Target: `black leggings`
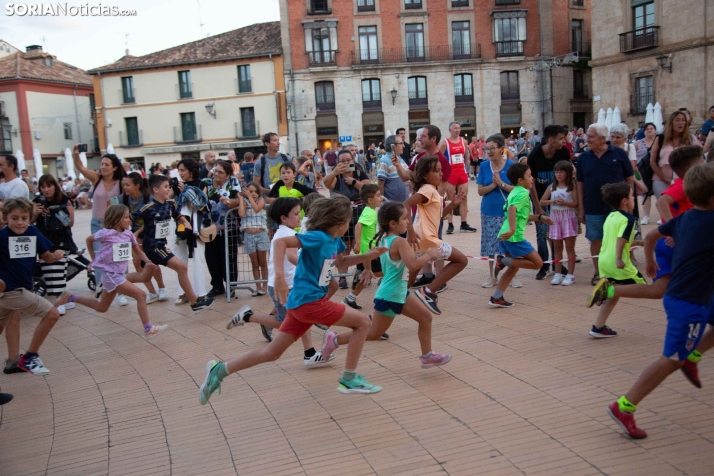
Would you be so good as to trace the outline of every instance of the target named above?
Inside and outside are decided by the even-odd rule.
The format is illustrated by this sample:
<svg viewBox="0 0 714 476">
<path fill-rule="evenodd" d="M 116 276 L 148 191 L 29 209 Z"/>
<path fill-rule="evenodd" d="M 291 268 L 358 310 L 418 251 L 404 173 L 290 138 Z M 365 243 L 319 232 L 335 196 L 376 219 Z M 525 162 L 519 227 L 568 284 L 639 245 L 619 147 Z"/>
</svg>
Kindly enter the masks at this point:
<svg viewBox="0 0 714 476">
<path fill-rule="evenodd" d="M 218 234 L 212 242 L 205 243 L 205 254 L 206 262 L 211 278 L 211 286 L 213 291 L 225 291 L 224 283 L 226 275 L 225 239 L 226 240 L 225 234 Z M 237 281 L 238 273 L 237 264 L 238 254 L 238 236 L 232 234 L 230 237 L 229 250 L 230 262 L 229 260 L 230 272 L 230 281 Z"/>
</svg>

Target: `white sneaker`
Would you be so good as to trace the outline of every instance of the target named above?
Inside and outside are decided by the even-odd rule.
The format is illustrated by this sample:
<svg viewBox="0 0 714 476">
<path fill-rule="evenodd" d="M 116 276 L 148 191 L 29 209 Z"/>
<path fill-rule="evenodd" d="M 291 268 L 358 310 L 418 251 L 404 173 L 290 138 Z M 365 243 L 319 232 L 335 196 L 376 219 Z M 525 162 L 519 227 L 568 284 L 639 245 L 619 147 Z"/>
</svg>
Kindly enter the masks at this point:
<svg viewBox="0 0 714 476">
<path fill-rule="evenodd" d="M 147 340 L 152 338 L 164 331 L 168 328 L 168 327 L 167 323 L 162 325 L 152 325 L 151 329 L 147 332 L 145 330 L 144 336 Z"/>
<path fill-rule="evenodd" d="M 660 218 L 657 222 L 657 225 L 663 225 L 664 223 L 665 222 L 661 219 Z"/>
<path fill-rule="evenodd" d="M 309 358 L 305 356 L 303 362 L 306 367 L 310 367 L 322 364 L 328 363 L 323 359 L 321 351 L 317 351 L 313 356 Z M 336 356 L 334 353 L 330 355 L 329 361 L 335 360 Z"/>
<path fill-rule="evenodd" d="M 649 217 L 647 216 L 643 216 L 640 222 L 641 225 L 648 225 L 649 223 Z"/>
<path fill-rule="evenodd" d="M 492 276 L 490 276 L 487 280 L 482 283 L 482 288 L 490 288 L 494 286 L 498 283 L 498 279 Z"/>
<path fill-rule="evenodd" d="M 74 302 L 68 302 L 63 305 L 66 310 L 70 310 L 75 308 L 76 307 Z"/>
<path fill-rule="evenodd" d="M 522 288 L 523 286 L 523 284 L 521 282 L 514 278 L 511 282 L 510 285 L 511 287 L 516 288 Z"/>
<path fill-rule="evenodd" d="M 126 306 L 129 304 L 128 300 L 126 296 L 122 294 L 121 293 L 118 297 L 118 305 L 121 306 Z"/>
<path fill-rule="evenodd" d="M 574 284 L 575 283 L 575 279 L 574 275 L 571 274 L 567 274 L 561 283 L 561 285 L 565 286 L 569 286 Z"/>
<path fill-rule="evenodd" d="M 146 302 L 147 304 L 151 304 L 155 302 L 159 301 L 159 294 L 157 293 L 148 293 L 146 297 Z"/>
<path fill-rule="evenodd" d="M 564 277 L 563 275 L 558 273 L 559 274 L 555 274 L 551 281 L 551 285 L 560 285 L 563 281 Z"/>
<path fill-rule="evenodd" d="M 160 288 L 158 291 L 158 300 L 162 302 L 168 300 L 168 293 L 165 288 Z"/>
<path fill-rule="evenodd" d="M 66 313 L 66 307 L 63 305 L 59 305 L 61 306 L 57 306 L 57 310 L 58 310 L 60 316 L 64 316 Z"/>
</svg>

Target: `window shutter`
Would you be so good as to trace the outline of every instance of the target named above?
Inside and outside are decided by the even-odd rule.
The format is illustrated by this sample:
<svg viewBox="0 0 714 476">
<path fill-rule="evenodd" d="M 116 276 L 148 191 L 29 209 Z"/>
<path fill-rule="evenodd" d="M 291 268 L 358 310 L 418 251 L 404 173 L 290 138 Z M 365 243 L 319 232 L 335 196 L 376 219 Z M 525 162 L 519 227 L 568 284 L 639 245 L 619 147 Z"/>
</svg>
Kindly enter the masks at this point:
<svg viewBox="0 0 714 476">
<path fill-rule="evenodd" d="M 306 52 L 311 53 L 313 50 L 312 33 L 312 29 L 306 27 L 305 32 L 305 44 Z"/>
<path fill-rule="evenodd" d="M 329 29 L 330 41 L 330 50 L 335 51 L 339 50 L 338 49 L 337 35 L 337 31 L 336 27 L 330 27 Z"/>
<path fill-rule="evenodd" d="M 518 21 L 518 38 L 521 42 L 526 40 L 526 19 L 524 18 L 519 18 Z"/>
</svg>

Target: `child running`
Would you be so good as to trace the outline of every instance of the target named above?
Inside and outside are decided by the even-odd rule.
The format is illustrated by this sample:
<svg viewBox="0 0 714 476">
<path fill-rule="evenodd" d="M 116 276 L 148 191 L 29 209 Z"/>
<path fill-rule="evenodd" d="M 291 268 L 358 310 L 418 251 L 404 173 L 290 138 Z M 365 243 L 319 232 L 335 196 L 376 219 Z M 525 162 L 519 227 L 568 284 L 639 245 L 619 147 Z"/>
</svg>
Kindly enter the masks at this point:
<svg viewBox="0 0 714 476">
<path fill-rule="evenodd" d="M 683 366 L 688 356 L 698 345 L 710 314 L 710 310 L 714 293 L 714 241 L 710 239 L 714 234 L 714 165 L 708 164 L 692 167 L 684 177 L 684 189 L 687 197 L 693 205 L 693 209 L 676 217 L 647 234 L 645 240 L 646 273 L 654 278 L 658 267 L 653 250 L 657 241 L 665 236 L 672 237 L 675 243 L 672 265 L 672 277 L 668 284 L 664 300 L 664 306 L 667 316 L 667 328 L 662 355 L 642 372 L 629 391 L 609 406 L 606 411 L 630 437 L 638 439 L 647 437 L 646 432 L 637 427 L 633 414 L 642 400 L 657 387 L 672 373 Z"/>
<path fill-rule="evenodd" d="M 555 274 L 551 281 L 551 285 L 559 285 L 568 286 L 575 283 L 574 271 L 576 262 L 575 243 L 578 233 L 578 225 L 576 211 L 578 204 L 577 194 L 573 193 L 575 188 L 573 176 L 574 168 L 571 162 L 563 160 L 556 163 L 554 167 L 554 182 L 547 189 L 540 201 L 540 206 L 550 206 L 550 217 L 553 223 L 550 227 L 549 235 L 554 247 L 553 260 L 562 262 L 554 262 Z M 568 259 L 568 275 L 562 275 L 563 267 L 562 263 L 564 244 L 567 251 Z"/>
<path fill-rule="evenodd" d="M 407 286 L 410 272 L 415 273 L 427 262 L 436 258 L 440 249 L 436 247 L 429 248 L 426 253 L 417 258 L 406 239 L 401 237 L 407 230 L 409 211 L 403 204 L 396 202 L 388 202 L 380 208 L 378 215 L 380 230 L 375 241 L 390 250 L 379 257 L 384 276 L 375 294 L 372 321 L 366 340 L 376 340 L 382 338 L 383 333 L 388 330 L 397 314 L 402 314 L 418 322 L 418 335 L 422 354 L 420 358 L 422 368 L 429 368 L 446 364 L 452 359 L 449 354 L 439 354 L 432 351 L 431 340 L 432 317 L 427 307 L 423 306 L 415 295 L 410 293 Z M 350 343 L 351 332 L 338 334 L 336 341 L 337 345 Z M 329 331 L 325 339 L 330 339 L 334 333 Z"/>
<path fill-rule="evenodd" d="M 91 266 L 102 271 L 101 279 L 103 290 L 100 300 L 78 296 L 67 291 L 58 299 L 58 306 L 68 302 L 77 303 L 103 313 L 108 310 L 118 292 L 131 297 L 137 301 L 137 309 L 144 328 L 144 336 L 148 339 L 152 338 L 167 329 L 168 325 L 152 325 L 149 320 L 146 293 L 133 283 L 145 283 L 151 280 L 158 266 L 149 261 L 131 230 L 132 222 L 129 209 L 123 205 L 111 205 L 104 215 L 103 229 L 87 238 L 86 243 L 92 262 Z M 133 254 L 146 264 L 141 273 L 137 272 L 126 274 Z M 96 241 L 101 244 L 95 256 L 93 246 Z"/>
<path fill-rule="evenodd" d="M 267 253 L 271 246 L 267 231 L 265 201 L 259 193 L 259 186 L 251 181 L 242 191 L 243 198 L 239 203 L 238 214 L 241 218 L 241 226 L 244 233 L 244 253 L 249 255 L 256 289 L 251 296 L 261 296 L 267 294 L 267 285 L 264 281 L 268 279 Z"/>
<path fill-rule="evenodd" d="M 339 382 L 338 391 L 342 393 L 377 393 L 382 388 L 371 384 L 355 372 L 370 325 L 370 318 L 343 304 L 328 301 L 326 297 L 328 283 L 337 265 L 348 267 L 362 261 L 375 258 L 388 250 L 384 248 L 375 248 L 366 255 L 343 256 L 342 253 L 346 248 L 341 238 L 348 229 L 352 216 L 351 204 L 346 197 L 338 195 L 328 200 L 318 200 L 311 205 L 311 217 L 307 233 L 278 239 L 274 242 L 275 298 L 288 309 L 287 314 L 274 339 L 267 347 L 253 350 L 226 363 L 210 360 L 206 366 L 206 377 L 199 391 L 200 404 L 205 405 L 213 393 L 220 388 L 221 383 L 228 375 L 257 365 L 264 362 L 275 361 L 299 338 L 317 323 L 329 326 L 336 325 L 348 327 L 353 329 L 347 353 L 345 370 Z M 285 277 L 284 261 L 287 248 L 301 248 L 294 279 L 294 288 L 290 293 Z M 322 350 L 322 358 L 328 362 L 335 347 L 334 333 L 327 332 Z"/>
<path fill-rule="evenodd" d="M 191 230 L 191 224 L 185 217 L 181 215 L 174 201 L 169 199 L 171 189 L 168 178 L 164 175 L 153 174 L 148 182 L 153 196 L 151 201 L 139 211 L 131 214 L 133 222 L 143 218 L 144 226 L 144 240 L 142 244 L 142 249 L 151 262 L 168 267 L 177 273 L 179 283 L 184 293 L 189 300 L 194 313 L 200 312 L 213 304 L 213 298 L 198 298 L 192 287 L 188 275 L 188 267 L 167 248 L 167 239 L 170 233 L 171 219 L 183 224 L 186 229 Z"/>
<path fill-rule="evenodd" d="M 407 226 L 407 235 L 410 245 L 418 244 L 420 253 L 425 253 L 431 248 L 438 248 L 438 254 L 435 260 L 441 259 L 450 261 L 430 284 L 414 291 L 418 298 L 424 302 L 434 314 L 441 315 L 441 310 L 437 307 L 438 299 L 435 291 L 463 270 L 466 266 L 468 261 L 465 255 L 445 241 L 440 240 L 438 236 L 439 227 L 444 217 L 448 216 L 466 198 L 463 191 L 455 195 L 453 201 L 448 206 L 443 207 L 443 198 L 436 189 L 440 186 L 442 176 L 441 165 L 437 156 L 430 155 L 419 158 L 414 174 L 414 188 L 416 192 L 403 203 L 409 211 L 413 206 L 417 206 L 417 214 L 413 226 L 410 220 Z M 410 279 L 412 284 L 417 273 L 411 273 L 415 275 Z"/>
<path fill-rule="evenodd" d="M 646 284 L 645 279 L 631 262 L 630 248 L 636 232 L 636 226 L 637 219 L 631 213 L 634 208 L 634 196 L 631 192 L 631 186 L 624 182 L 603 185 L 601 192 L 603 199 L 614 211 L 609 214 L 603 225 L 603 239 L 598 262 L 600 280 L 587 302 L 589 308 L 601 294 L 603 289 L 610 285 L 619 284 L 619 285 Z M 617 336 L 617 332 L 605 325 L 607 320 L 618 301 L 620 297 L 614 296 L 601 305 L 596 322 L 589 333 L 594 338 L 609 338 Z"/>
<path fill-rule="evenodd" d="M 268 328 L 273 329 L 278 329 L 286 317 L 287 309 L 276 299 L 274 287 L 275 286 L 274 245 L 277 239 L 285 237 L 295 237 L 294 228 L 299 227 L 301 207 L 298 198 L 279 198 L 271 205 L 270 210 L 271 219 L 280 225 L 273 238 L 268 267 L 268 293 L 273 301 L 276 314 L 265 315 L 254 313 L 250 306 L 244 306 L 228 321 L 227 330 L 248 322 L 260 324 L 262 329 Z M 304 348 L 304 365 L 309 367 L 324 363 L 321 352 L 315 350 L 313 346 L 310 332 L 306 332 L 301 338 Z M 283 264 L 288 291 L 292 289 L 295 270 L 298 260 L 296 249 L 290 247 L 286 252 Z M 263 334 L 270 343 L 272 337 L 263 330 Z M 332 354 L 331 359 L 336 356 Z"/>
<path fill-rule="evenodd" d="M 533 179 L 530 169 L 526 163 L 515 163 L 507 171 L 507 177 L 514 187 L 508 196 L 505 206 L 506 220 L 499 231 L 500 247 L 502 253 L 497 256 L 494 265 L 495 279 L 501 270 L 508 266 L 497 286 L 494 293 L 488 302 L 490 306 L 500 308 L 512 307 L 513 303 L 505 300 L 504 292 L 520 268 L 538 270 L 543 266 L 543 262 L 538 253 L 525 238 L 526 225 L 530 221 L 552 225 L 551 218 L 542 214 L 536 215 L 530 213 L 532 209 L 530 191 L 533 184 Z"/>
</svg>

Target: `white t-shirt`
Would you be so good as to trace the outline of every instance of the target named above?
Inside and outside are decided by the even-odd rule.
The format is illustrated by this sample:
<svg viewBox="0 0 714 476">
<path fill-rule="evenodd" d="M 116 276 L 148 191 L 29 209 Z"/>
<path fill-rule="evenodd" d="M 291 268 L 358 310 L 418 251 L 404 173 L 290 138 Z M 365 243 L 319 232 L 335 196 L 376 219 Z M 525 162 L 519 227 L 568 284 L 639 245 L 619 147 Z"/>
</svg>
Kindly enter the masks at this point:
<svg viewBox="0 0 714 476">
<path fill-rule="evenodd" d="M 558 188 L 554 191 L 551 190 L 551 200 L 555 200 L 559 198 L 563 199 L 566 202 L 573 202 L 573 191 L 568 191 L 567 187 L 561 187 L 563 188 Z M 553 203 L 551 206 L 551 210 L 574 210 L 573 208 Z"/>
<path fill-rule="evenodd" d="M 21 178 L 17 177 L 16 178 L 7 182 L 0 184 L 0 199 L 5 200 L 13 198 L 29 198 L 29 190 L 25 182 Z"/>
<path fill-rule="evenodd" d="M 268 286 L 274 287 L 275 283 L 274 252 L 274 244 L 276 239 L 295 236 L 296 234 L 295 230 L 281 224 L 275 233 L 271 242 L 269 261 L 268 265 L 269 271 L 268 282 Z M 295 271 L 296 266 L 289 262 L 286 252 L 283 265 L 284 269 L 284 274 L 285 280 L 289 289 L 292 289 Z"/>
</svg>

